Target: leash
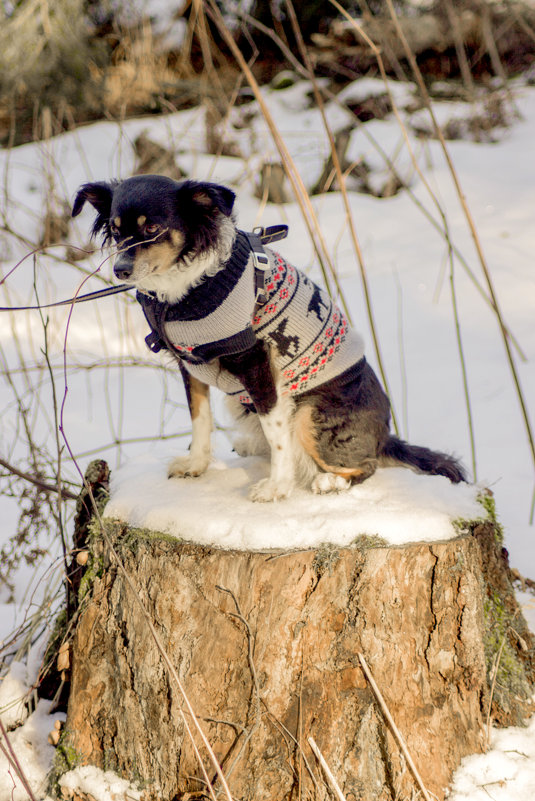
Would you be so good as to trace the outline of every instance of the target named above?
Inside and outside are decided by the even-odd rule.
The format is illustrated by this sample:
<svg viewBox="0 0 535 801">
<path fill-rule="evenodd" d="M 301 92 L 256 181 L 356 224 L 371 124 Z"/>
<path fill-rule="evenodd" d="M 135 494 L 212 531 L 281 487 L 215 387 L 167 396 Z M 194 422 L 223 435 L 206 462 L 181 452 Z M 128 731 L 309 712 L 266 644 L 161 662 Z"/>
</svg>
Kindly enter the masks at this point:
<svg viewBox="0 0 535 801">
<path fill-rule="evenodd" d="M 17 311 L 36 310 L 49 308 L 59 306 L 71 305 L 75 303 L 80 303 L 123 292 L 134 287 L 127 284 L 121 284 L 119 285 L 110 287 L 61 301 L 40 305 L 35 305 L 15 307 L 0 307 L 0 312 L 5 311 Z"/>
<path fill-rule="evenodd" d="M 268 267 L 267 259 L 261 246 L 277 241 L 286 237 L 288 233 L 288 225 L 280 224 L 265 228 L 261 227 L 255 228 L 252 234 L 246 233 L 251 245 L 255 268 L 257 297 L 262 298 L 264 273 Z M 0 307 L 0 312 L 36 310 L 62 306 L 85 302 L 120 293 L 134 288 L 134 285 L 124 284 L 110 287 L 61 301 L 46 304 L 14 307 Z"/>
</svg>

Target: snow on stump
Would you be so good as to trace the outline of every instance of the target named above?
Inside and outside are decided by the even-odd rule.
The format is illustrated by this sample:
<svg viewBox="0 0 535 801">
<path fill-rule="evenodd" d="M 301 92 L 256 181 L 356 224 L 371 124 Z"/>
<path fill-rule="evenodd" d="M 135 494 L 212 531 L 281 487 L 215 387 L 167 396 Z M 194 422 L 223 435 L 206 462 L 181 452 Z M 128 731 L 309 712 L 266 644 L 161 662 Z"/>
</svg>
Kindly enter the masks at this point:
<svg viewBox="0 0 535 801">
<path fill-rule="evenodd" d="M 366 801 L 413 797 L 416 781 L 362 670 L 359 654 L 363 654 L 428 792 L 441 799 L 462 756 L 485 749 L 487 717 L 502 724 L 519 723 L 530 710 L 535 668 L 532 638 L 515 601 L 497 524 L 491 520 L 468 523 L 460 534 L 445 539 L 394 545 L 355 528 L 352 542 L 318 544 L 318 521 L 311 548 L 226 549 L 176 539 L 192 504 L 199 519 L 210 506 L 194 495 L 225 482 L 221 467 L 201 479 L 165 483 L 156 469 L 153 489 L 178 494 L 173 535 L 132 526 L 140 504 L 120 514 L 124 521 L 105 519 L 105 536 L 95 528 L 90 572 L 74 640 L 70 697 L 63 749 L 73 760 L 117 771 L 124 779 L 140 781 L 144 799 L 191 799 L 210 795 L 185 724 L 195 730 L 175 681 L 171 679 L 139 605 L 110 548 L 111 541 L 149 615 L 222 768 L 234 800 L 277 801 L 332 798 L 332 785 L 310 747 L 309 736 L 316 742 L 347 801 Z M 290 519 L 301 502 L 313 508 L 317 501 L 304 493 L 292 501 L 260 507 L 248 503 L 236 477 L 225 477 L 234 487 L 234 505 L 247 504 L 252 516 Z M 389 469 L 351 491 L 356 516 L 365 498 L 396 480 Z M 345 496 L 318 500 L 318 508 L 331 507 L 331 518 L 323 518 L 323 534 L 337 527 L 345 534 L 336 512 Z M 442 493 L 448 483 L 400 471 L 405 494 L 420 482 L 436 481 Z M 193 734 L 218 798 L 226 797 L 197 735 Z M 120 480 L 107 509 L 117 516 L 121 503 Z M 150 478 L 145 472 L 145 494 L 151 497 Z M 124 482 L 133 490 L 132 471 Z"/>
</svg>

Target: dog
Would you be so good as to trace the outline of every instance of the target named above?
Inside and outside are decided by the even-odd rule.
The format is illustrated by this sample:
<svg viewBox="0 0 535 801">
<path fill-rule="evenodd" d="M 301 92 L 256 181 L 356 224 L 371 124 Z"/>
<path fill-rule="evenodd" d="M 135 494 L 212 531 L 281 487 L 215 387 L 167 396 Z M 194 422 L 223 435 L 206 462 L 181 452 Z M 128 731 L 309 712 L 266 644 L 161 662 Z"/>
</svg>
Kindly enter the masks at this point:
<svg viewBox="0 0 535 801">
<path fill-rule="evenodd" d="M 183 376 L 192 423 L 192 439 L 188 455 L 172 461 L 168 477 L 198 476 L 205 472 L 211 460 L 212 419 L 208 388 L 213 385 L 226 393 L 241 437 L 235 448 L 239 454 L 270 454 L 270 474 L 250 488 L 250 500 L 265 502 L 287 498 L 298 484 L 318 493 L 342 491 L 372 475 L 378 466 L 404 465 L 423 473 L 445 476 L 455 483 L 467 481 L 462 466 L 451 456 L 406 443 L 390 433 L 390 404 L 365 356 L 362 340 L 327 294 L 274 250 L 263 247 L 258 236 L 237 229 L 234 212 L 235 193 L 229 188 L 213 183 L 188 180 L 177 182 L 161 175 L 140 175 L 122 181 L 87 183 L 79 188 L 71 214 L 76 217 L 88 201 L 97 213 L 91 233 L 116 246 L 115 277 L 133 286 L 152 331 L 146 343 L 155 351 L 165 348 L 177 362 Z"/>
</svg>

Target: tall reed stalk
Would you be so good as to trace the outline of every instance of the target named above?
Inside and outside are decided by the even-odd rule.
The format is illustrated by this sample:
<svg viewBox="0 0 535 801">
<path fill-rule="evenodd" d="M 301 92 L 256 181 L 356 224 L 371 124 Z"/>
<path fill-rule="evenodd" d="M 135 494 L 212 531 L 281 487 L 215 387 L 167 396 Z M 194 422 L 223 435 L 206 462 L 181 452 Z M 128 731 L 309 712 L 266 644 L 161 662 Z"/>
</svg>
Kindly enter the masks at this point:
<svg viewBox="0 0 535 801">
<path fill-rule="evenodd" d="M 431 119 L 434 132 L 440 144 L 447 166 L 452 178 L 460 204 L 470 231 L 477 255 L 486 283 L 503 342 L 522 416 L 533 464 L 535 470 L 535 441 L 521 384 L 503 316 L 480 238 L 457 172 L 447 147 L 442 130 L 437 120 L 427 88 L 414 54 L 409 45 L 399 22 L 392 0 L 386 0 L 388 10 L 420 91 L 421 95 Z"/>
</svg>

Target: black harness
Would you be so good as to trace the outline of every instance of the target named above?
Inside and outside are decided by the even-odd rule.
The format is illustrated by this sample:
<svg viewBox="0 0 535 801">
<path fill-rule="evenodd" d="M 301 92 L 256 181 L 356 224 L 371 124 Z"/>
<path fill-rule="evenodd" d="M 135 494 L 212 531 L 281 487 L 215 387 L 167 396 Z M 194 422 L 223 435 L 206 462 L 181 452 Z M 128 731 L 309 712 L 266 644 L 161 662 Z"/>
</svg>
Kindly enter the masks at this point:
<svg viewBox="0 0 535 801">
<path fill-rule="evenodd" d="M 282 239 L 288 235 L 288 225 L 279 225 L 256 229 L 252 232 L 239 231 L 227 267 L 231 268 L 244 265 L 251 255 L 254 265 L 255 287 L 255 302 L 257 307 L 261 306 L 267 302 L 267 296 L 265 288 L 265 276 L 269 266 L 269 260 L 263 246 Z M 151 352 L 157 353 L 164 349 L 176 353 L 175 348 L 165 333 L 165 323 L 171 310 L 176 309 L 177 305 L 159 301 L 153 293 L 144 293 L 137 291 L 136 297 L 142 308 L 152 332 L 144 339 Z M 195 307 L 195 287 L 188 294 L 185 300 L 179 302 L 182 312 L 179 319 L 188 319 L 188 307 Z M 180 353 L 180 358 L 197 363 L 199 360 L 184 353 Z"/>
</svg>

